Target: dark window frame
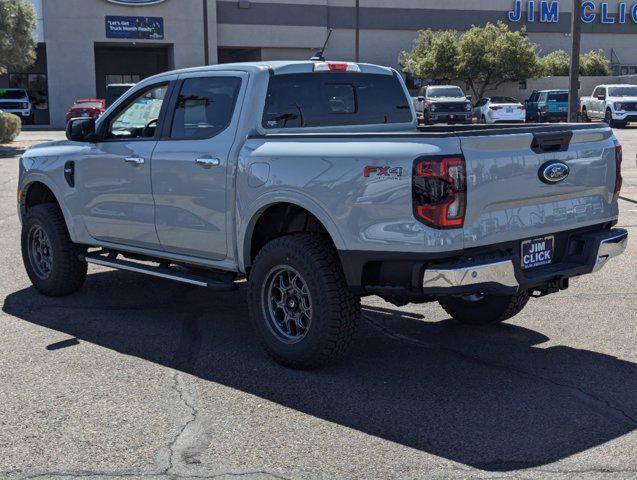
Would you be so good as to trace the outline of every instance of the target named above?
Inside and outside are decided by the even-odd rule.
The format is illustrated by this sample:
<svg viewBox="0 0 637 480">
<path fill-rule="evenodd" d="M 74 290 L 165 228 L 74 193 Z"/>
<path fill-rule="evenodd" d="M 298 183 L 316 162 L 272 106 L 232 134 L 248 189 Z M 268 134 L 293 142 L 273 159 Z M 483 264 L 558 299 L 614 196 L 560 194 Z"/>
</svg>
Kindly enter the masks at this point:
<svg viewBox="0 0 637 480">
<path fill-rule="evenodd" d="M 242 90 L 244 86 L 243 82 L 244 78 L 238 75 L 208 75 L 204 76 L 195 76 L 182 78 L 175 82 L 172 95 L 168 103 L 164 125 L 158 140 L 167 141 L 184 141 L 189 140 L 194 141 L 205 140 L 209 140 L 218 136 L 225 132 L 230 126 L 235 116 L 237 104 Z M 175 137 L 171 136 L 173 126 L 176 112 L 176 108 L 183 85 L 187 80 L 202 79 L 207 79 L 209 78 L 229 78 L 238 79 L 240 83 L 238 88 L 232 105 L 231 114 L 227 123 L 223 129 L 209 137 L 200 137 L 196 138 L 190 137 Z"/>
</svg>

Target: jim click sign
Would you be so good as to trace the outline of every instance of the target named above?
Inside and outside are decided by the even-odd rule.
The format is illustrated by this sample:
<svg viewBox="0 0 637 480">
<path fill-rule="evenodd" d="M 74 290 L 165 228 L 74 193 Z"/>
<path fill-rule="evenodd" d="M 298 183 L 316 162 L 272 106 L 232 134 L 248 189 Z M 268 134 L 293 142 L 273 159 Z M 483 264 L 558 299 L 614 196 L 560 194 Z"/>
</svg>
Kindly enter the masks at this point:
<svg viewBox="0 0 637 480">
<path fill-rule="evenodd" d="M 581 10 L 579 14 L 582 22 L 589 23 L 598 22 L 602 24 L 624 24 L 629 22 L 637 23 L 637 3 L 620 2 L 612 5 L 610 2 L 601 2 L 597 5 L 591 1 L 583 1 Z M 559 22 L 560 10 L 560 3 L 555 0 L 515 0 L 513 9 L 508 12 L 508 19 L 512 22 L 518 22 L 522 21 L 546 23 L 555 23 Z"/>
<path fill-rule="evenodd" d="M 138 39 L 164 40 L 164 25 L 163 18 L 159 17 L 139 17 L 117 16 L 106 16 L 106 38 L 113 38 Z"/>
</svg>

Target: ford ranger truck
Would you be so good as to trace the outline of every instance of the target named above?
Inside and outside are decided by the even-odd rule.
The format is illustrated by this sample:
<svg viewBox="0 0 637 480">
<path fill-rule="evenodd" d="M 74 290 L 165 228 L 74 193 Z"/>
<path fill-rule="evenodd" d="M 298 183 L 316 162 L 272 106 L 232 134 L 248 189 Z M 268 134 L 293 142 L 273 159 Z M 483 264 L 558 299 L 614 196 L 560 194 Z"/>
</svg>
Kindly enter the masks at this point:
<svg viewBox="0 0 637 480">
<path fill-rule="evenodd" d="M 118 100 L 98 119 L 72 119 L 67 126 L 68 140 L 42 144 L 28 149 L 20 160 L 18 196 L 24 266 L 35 288 L 48 297 L 72 294 L 85 282 L 88 263 L 197 285 L 214 292 L 232 290 L 245 278 L 250 319 L 267 352 L 278 362 L 296 368 L 314 368 L 340 359 L 352 340 L 361 314 L 361 297 L 377 295 L 399 306 L 412 302 L 439 302 L 449 315 L 464 324 L 482 325 L 505 321 L 520 312 L 529 300 L 566 289 L 571 278 L 596 272 L 626 248 L 627 231 L 616 228 L 622 150 L 607 124 L 545 125 L 486 125 L 418 128 L 414 109 L 400 75 L 391 68 L 345 62 L 299 61 L 215 65 L 166 73 L 142 81 Z"/>
<path fill-rule="evenodd" d="M 592 96 L 588 97 L 581 97 L 580 104 L 581 115 L 584 122 L 588 122 L 591 120 L 602 120 L 611 127 L 624 128 L 630 122 L 637 122 L 637 86 L 633 85 L 601 85 L 594 89 Z"/>
</svg>

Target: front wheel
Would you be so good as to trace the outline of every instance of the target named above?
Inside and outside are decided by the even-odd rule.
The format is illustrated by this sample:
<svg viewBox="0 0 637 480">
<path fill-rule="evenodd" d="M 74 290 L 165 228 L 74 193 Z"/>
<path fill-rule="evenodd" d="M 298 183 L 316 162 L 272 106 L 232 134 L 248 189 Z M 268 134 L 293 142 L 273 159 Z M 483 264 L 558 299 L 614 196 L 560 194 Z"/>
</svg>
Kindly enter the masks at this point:
<svg viewBox="0 0 637 480">
<path fill-rule="evenodd" d="M 503 322 L 513 317 L 522 311 L 529 299 L 529 294 L 526 290 L 512 295 L 486 295 L 478 294 L 453 297 L 446 297 L 439 300 L 440 305 L 450 316 L 461 323 L 469 325 L 486 325 Z"/>
<path fill-rule="evenodd" d="M 248 287 L 248 303 L 251 321 L 269 355 L 282 365 L 302 369 L 316 368 L 339 361 L 347 351 L 360 319 L 360 299 L 349 292 L 337 253 L 327 239 L 320 235 L 303 233 L 280 237 L 267 244 L 259 253 L 250 272 Z"/>
<path fill-rule="evenodd" d="M 24 219 L 21 238 L 22 257 L 28 275 L 32 283 L 39 292 L 45 295 L 53 297 L 68 295 L 78 290 L 84 283 L 87 272 L 87 263 L 78 259 L 83 250 L 71 241 L 64 219 L 57 205 L 53 204 L 41 204 L 31 208 Z"/>
<path fill-rule="evenodd" d="M 611 127 L 615 127 L 619 125 L 614 121 L 614 120 L 612 116 L 612 112 L 609 108 L 605 113 L 604 122 L 607 124 Z"/>
</svg>

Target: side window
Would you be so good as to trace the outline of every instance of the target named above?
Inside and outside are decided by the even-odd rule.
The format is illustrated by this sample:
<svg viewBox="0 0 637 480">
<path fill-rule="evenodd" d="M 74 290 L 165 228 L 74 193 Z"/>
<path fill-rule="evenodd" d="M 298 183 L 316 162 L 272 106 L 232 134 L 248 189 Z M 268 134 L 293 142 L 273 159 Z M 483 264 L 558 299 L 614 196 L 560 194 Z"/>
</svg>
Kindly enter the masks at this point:
<svg viewBox="0 0 637 480">
<path fill-rule="evenodd" d="M 160 112 L 168 89 L 168 84 L 163 84 L 151 88 L 136 96 L 110 121 L 107 133 L 105 138 L 112 139 L 125 139 L 148 138 L 154 137 Z"/>
<path fill-rule="evenodd" d="M 242 80 L 238 77 L 202 77 L 184 80 L 175 107 L 170 137 L 172 139 L 205 139 L 214 137 L 227 128 L 231 121 Z"/>
<path fill-rule="evenodd" d="M 547 99 L 547 92 L 540 93 L 538 101 L 541 103 L 545 103 Z"/>
</svg>

